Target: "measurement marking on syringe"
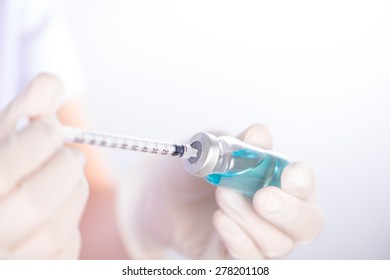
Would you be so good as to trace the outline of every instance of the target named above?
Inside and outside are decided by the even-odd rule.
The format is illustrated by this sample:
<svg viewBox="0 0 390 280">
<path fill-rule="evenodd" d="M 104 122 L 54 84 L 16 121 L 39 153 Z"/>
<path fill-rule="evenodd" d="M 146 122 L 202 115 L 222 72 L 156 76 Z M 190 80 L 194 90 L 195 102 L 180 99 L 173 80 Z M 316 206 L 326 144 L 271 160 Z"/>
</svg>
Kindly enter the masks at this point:
<svg viewBox="0 0 390 280">
<path fill-rule="evenodd" d="M 125 143 L 123 143 L 121 147 L 123 149 L 128 149 L 128 145 Z"/>
</svg>

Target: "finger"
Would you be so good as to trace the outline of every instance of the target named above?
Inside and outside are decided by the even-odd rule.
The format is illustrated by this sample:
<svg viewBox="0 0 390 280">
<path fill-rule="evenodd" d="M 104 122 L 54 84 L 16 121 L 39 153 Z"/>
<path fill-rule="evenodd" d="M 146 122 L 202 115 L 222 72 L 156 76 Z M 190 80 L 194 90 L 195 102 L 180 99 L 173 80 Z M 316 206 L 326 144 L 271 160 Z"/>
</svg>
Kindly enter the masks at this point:
<svg viewBox="0 0 390 280">
<path fill-rule="evenodd" d="M 323 224 L 323 220 L 321 212 L 318 207 L 288 194 L 276 187 L 267 187 L 258 191 L 253 198 L 253 205 L 258 214 L 270 223 L 290 236 L 295 240 L 301 242 L 308 242 L 315 238 L 321 231 Z"/>
<path fill-rule="evenodd" d="M 249 236 L 231 219 L 220 210 L 214 213 L 213 221 L 214 225 L 217 231 L 221 237 L 225 246 L 230 254 L 234 259 L 264 259 L 264 257 L 257 246 Z"/>
<path fill-rule="evenodd" d="M 79 229 L 75 229 L 70 237 L 64 247 L 51 257 L 51 259 L 56 259 L 71 260 L 78 259 L 80 254 L 81 244 L 81 235 Z"/>
<path fill-rule="evenodd" d="M 50 74 L 42 73 L 37 76 L 21 94 L 14 99 L 0 114 L 0 139 L 2 139 L 14 129 L 17 122 L 21 117 L 36 118 L 36 117 L 45 116 L 52 114 L 56 111 L 61 99 L 63 88 L 61 81 L 55 76 Z"/>
<path fill-rule="evenodd" d="M 238 137 L 241 140 L 249 144 L 256 146 L 258 146 L 265 149 L 271 149 L 272 147 L 272 138 L 271 134 L 266 126 L 260 124 L 256 124 L 251 126 L 241 133 Z"/>
<path fill-rule="evenodd" d="M 311 169 L 306 165 L 299 162 L 295 162 L 288 165 L 283 171 L 281 178 L 281 182 L 282 190 L 294 196 L 303 200 L 308 200 L 314 194 L 315 186 L 315 180 L 314 175 Z"/>
<path fill-rule="evenodd" d="M 46 259 L 56 254 L 59 250 L 63 248 L 73 232 L 78 228 L 81 216 L 84 210 L 86 201 L 88 196 L 88 188 L 86 180 L 82 179 L 75 191 L 66 201 L 58 212 L 54 214 L 50 221 L 44 224 L 39 228 L 34 233 L 23 240 L 19 241 L 10 248 L 10 255 L 11 255 L 18 259 Z"/>
<path fill-rule="evenodd" d="M 19 184 L 21 179 L 34 172 L 42 166 L 63 143 L 63 138 L 60 125 L 51 119 L 46 119 L 44 120 L 38 120 L 34 121 L 21 132 L 12 134 L 0 142 L 0 197 L 9 191 L 13 187 Z"/>
<path fill-rule="evenodd" d="M 260 250 L 263 255 L 268 258 L 275 258 L 283 256 L 292 250 L 294 243 L 292 239 L 277 228 L 259 216 L 255 211 L 250 200 L 238 193 L 227 189 L 217 188 L 216 195 L 217 203 L 224 213 L 233 221 L 250 237 Z"/>
<path fill-rule="evenodd" d="M 62 148 L 44 167 L 41 171 L 22 184 L 19 189 L 7 197 L 0 205 L 0 223 L 2 226 L 0 229 L 0 247 L 5 247 L 25 238 L 43 224 L 48 221 L 70 195 L 78 185 L 83 175 L 84 156 L 79 152 L 70 148 Z"/>
</svg>

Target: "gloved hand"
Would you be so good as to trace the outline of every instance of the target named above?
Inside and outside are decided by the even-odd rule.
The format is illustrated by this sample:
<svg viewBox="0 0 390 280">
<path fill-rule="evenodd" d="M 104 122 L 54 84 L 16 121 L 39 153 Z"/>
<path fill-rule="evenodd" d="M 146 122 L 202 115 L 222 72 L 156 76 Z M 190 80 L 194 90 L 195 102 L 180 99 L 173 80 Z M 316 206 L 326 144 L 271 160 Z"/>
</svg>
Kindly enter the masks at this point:
<svg viewBox="0 0 390 280">
<path fill-rule="evenodd" d="M 87 184 L 83 174 L 84 159 L 81 153 L 73 149 L 64 147 L 61 126 L 54 120 L 54 114 L 60 101 L 62 90 L 62 83 L 55 77 L 48 74 L 41 74 L 30 83 L 27 89 L 12 102 L 0 113 L 0 259 L 15 259 L 78 258 L 80 246 L 80 235 L 78 226 L 88 194 Z M 15 131 L 16 122 L 22 117 L 28 117 L 31 121 L 22 131 Z"/>
<path fill-rule="evenodd" d="M 120 193 L 118 210 L 119 222 L 122 226 L 122 235 L 130 256 L 137 258 L 169 258 L 169 250 L 173 249 L 189 258 L 219 259 L 224 258 L 249 259 L 278 258 L 287 255 L 296 244 L 309 242 L 317 236 L 322 228 L 323 218 L 320 210 L 313 202 L 315 183 L 312 171 L 302 163 L 292 163 L 285 168 L 281 180 L 282 188 L 266 187 L 257 192 L 252 200 L 232 190 L 211 186 L 203 179 L 186 174 L 180 160 L 162 158 L 151 161 L 130 173 L 131 185 L 124 186 L 124 192 Z M 271 135 L 263 125 L 254 125 L 238 137 L 247 143 L 268 149 L 272 147 Z"/>
<path fill-rule="evenodd" d="M 323 220 L 321 212 L 314 202 L 315 182 L 314 175 L 308 166 L 298 162 L 294 162 L 288 165 L 283 171 L 281 181 L 281 189 L 276 187 L 266 187 L 256 192 L 252 202 L 236 192 L 226 189 L 218 188 L 216 192 L 216 201 L 220 208 L 214 215 L 214 225 L 228 251 L 233 258 L 244 259 L 276 258 L 284 256 L 291 251 L 296 244 L 309 242 L 317 236 L 322 228 Z M 268 149 L 272 148 L 271 136 L 266 128 L 261 126 L 253 126 L 243 133 L 240 138 L 250 144 Z"/>
</svg>

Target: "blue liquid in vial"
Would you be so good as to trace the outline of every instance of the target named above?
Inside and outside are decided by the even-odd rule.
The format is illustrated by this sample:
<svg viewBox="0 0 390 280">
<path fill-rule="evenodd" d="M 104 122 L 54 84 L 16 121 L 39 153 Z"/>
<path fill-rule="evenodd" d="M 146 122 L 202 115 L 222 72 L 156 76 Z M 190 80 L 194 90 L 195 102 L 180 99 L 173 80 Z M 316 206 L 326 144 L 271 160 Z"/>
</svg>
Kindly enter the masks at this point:
<svg viewBox="0 0 390 280">
<path fill-rule="evenodd" d="M 217 186 L 221 186 L 233 189 L 247 196 L 252 197 L 255 193 L 258 190 L 265 186 L 276 186 L 280 188 L 281 184 L 280 180 L 283 169 L 290 163 L 286 160 L 272 155 L 262 153 L 248 149 L 243 149 L 232 152 L 232 165 L 226 173 L 211 173 L 205 179 L 210 183 Z"/>
</svg>

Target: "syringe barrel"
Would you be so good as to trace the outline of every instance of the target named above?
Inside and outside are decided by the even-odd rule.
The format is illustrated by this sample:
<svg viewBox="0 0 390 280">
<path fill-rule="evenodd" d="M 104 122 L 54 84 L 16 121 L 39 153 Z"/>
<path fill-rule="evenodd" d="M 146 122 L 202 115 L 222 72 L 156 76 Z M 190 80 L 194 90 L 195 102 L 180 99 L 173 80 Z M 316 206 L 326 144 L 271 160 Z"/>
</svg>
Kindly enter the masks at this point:
<svg viewBox="0 0 390 280">
<path fill-rule="evenodd" d="M 226 136 L 218 137 L 208 133 L 201 132 L 193 136 L 190 141 L 192 147 L 198 150 L 197 156 L 184 159 L 184 168 L 190 174 L 203 177 L 210 183 L 216 186 L 220 186 L 233 189 L 250 197 L 258 190 L 265 186 L 275 186 L 280 187 L 281 183 L 280 181 L 282 172 L 289 162 L 284 155 L 247 144 L 235 138 Z"/>
<path fill-rule="evenodd" d="M 180 157 L 187 158 L 193 156 L 198 152 L 188 144 L 183 144 L 165 141 L 154 140 L 142 138 L 133 137 L 90 131 L 82 129 L 63 126 L 64 141 L 70 142 L 111 148 L 155 154 L 162 155 L 167 155 L 175 157 Z"/>
</svg>

